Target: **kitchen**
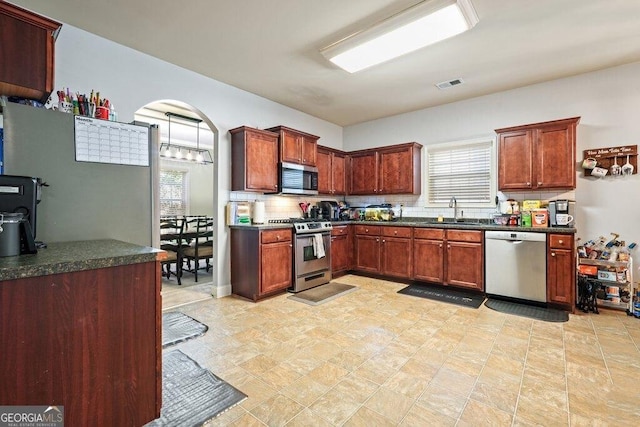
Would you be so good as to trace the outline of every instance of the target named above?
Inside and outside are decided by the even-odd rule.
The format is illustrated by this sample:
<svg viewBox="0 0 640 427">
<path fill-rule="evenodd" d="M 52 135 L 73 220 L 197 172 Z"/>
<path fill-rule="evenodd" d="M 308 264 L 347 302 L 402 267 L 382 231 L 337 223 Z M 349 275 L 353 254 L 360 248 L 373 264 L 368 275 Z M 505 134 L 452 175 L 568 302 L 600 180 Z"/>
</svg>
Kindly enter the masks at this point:
<svg viewBox="0 0 640 427">
<path fill-rule="evenodd" d="M 220 142 L 215 151 L 217 192 L 214 196 L 218 212 L 222 212 L 228 200 L 266 200 L 268 214 L 274 217 L 299 215 L 298 201 L 286 198 L 231 191 L 230 138 L 228 130 L 244 124 L 260 129 L 283 124 L 321 137 L 320 143 L 336 149 L 355 150 L 414 141 L 425 144 L 463 140 L 491 134 L 498 128 L 577 116 L 582 117 L 577 132 L 577 154 L 588 148 L 614 145 L 633 144 L 637 128 L 634 114 L 640 94 L 636 77 L 640 69 L 640 63 L 636 62 L 483 96 L 386 118 L 342 127 L 259 97 L 123 46 L 65 23 L 56 43 L 56 87 L 88 88 L 98 86 L 116 100 L 120 118 L 131 118 L 140 107 L 158 99 L 179 99 L 197 107 L 213 121 L 220 131 Z M 522 200 L 539 197 L 545 199 L 562 198 L 575 199 L 577 203 L 576 222 L 579 226 L 577 236 L 585 239 L 615 231 L 636 241 L 638 237 L 635 225 L 638 208 L 636 174 L 631 180 L 597 179 L 579 176 L 575 193 L 553 192 L 538 194 L 516 193 L 513 198 Z M 229 253 L 229 233 L 220 214 L 216 233 L 219 237 L 216 255 L 216 295 L 221 296 L 230 294 Z M 427 208 L 422 196 L 395 196 L 391 198 L 366 197 L 358 198 L 363 204 L 389 202 L 403 205 L 404 215 L 413 216 L 436 217 L 449 211 L 447 206 Z M 79 59 L 100 51 L 103 66 L 95 67 Z M 154 78 L 149 80 L 149 69 L 154 69 Z M 466 216 L 473 211 L 463 206 Z"/>
</svg>

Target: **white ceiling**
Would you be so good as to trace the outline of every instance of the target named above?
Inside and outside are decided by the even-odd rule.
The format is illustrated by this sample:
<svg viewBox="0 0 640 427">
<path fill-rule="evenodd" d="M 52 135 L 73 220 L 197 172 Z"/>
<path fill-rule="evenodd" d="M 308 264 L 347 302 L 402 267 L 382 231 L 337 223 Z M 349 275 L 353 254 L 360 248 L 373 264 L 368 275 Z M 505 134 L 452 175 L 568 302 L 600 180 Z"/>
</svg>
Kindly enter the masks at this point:
<svg viewBox="0 0 640 427">
<path fill-rule="evenodd" d="M 342 126 L 361 122 L 640 60 L 640 0 L 472 0 L 480 20 L 471 31 L 387 63 L 352 75 L 332 65 L 319 53 L 319 49 L 359 29 L 415 4 L 418 0 L 189 0 L 10 0 L 16 4 L 191 70 Z M 461 77 L 465 84 L 445 90 L 437 89 L 434 84 Z"/>
</svg>

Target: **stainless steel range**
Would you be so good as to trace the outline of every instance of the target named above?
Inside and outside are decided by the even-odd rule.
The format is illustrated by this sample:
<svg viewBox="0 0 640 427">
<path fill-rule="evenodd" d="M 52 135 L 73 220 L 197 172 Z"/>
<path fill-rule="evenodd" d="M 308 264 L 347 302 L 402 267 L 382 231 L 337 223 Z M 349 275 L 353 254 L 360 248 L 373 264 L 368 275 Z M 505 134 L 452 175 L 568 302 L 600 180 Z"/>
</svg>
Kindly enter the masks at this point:
<svg viewBox="0 0 640 427">
<path fill-rule="evenodd" d="M 299 219 L 290 219 L 293 224 L 294 235 L 293 286 L 289 289 L 293 292 L 299 292 L 320 285 L 327 283 L 331 280 L 331 232 L 332 226 L 330 221 Z"/>
</svg>

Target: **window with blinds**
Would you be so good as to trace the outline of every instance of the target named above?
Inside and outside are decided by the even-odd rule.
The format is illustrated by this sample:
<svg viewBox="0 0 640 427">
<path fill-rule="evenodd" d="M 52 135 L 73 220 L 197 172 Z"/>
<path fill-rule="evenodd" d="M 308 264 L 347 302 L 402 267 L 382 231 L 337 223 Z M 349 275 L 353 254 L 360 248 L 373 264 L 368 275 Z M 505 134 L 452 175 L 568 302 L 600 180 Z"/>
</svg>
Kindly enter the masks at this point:
<svg viewBox="0 0 640 427">
<path fill-rule="evenodd" d="M 187 214 L 187 190 L 186 185 L 187 181 L 186 177 L 187 171 L 167 170 L 160 170 L 160 216 L 183 216 Z"/>
<path fill-rule="evenodd" d="M 458 202 L 473 206 L 494 206 L 495 186 L 492 177 L 492 172 L 494 145 L 494 140 L 489 138 L 480 140 L 446 143 L 427 147 L 427 204 L 439 204 L 448 203 L 454 195 Z"/>
</svg>

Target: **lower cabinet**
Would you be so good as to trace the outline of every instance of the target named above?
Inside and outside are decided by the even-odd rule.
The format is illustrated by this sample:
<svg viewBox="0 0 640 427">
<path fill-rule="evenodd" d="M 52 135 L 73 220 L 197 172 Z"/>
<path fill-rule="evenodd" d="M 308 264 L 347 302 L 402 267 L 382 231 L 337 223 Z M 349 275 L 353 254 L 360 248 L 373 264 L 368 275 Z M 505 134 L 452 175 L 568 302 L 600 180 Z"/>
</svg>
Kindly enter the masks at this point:
<svg viewBox="0 0 640 427">
<path fill-rule="evenodd" d="M 413 279 L 480 290 L 484 290 L 484 273 L 483 232 L 479 230 L 454 230 L 415 228 L 413 246 Z"/>
<path fill-rule="evenodd" d="M 411 250 L 411 242 L 413 231 L 411 227 L 382 227 L 381 234 L 381 273 L 388 276 L 411 279 L 413 266 L 413 253 Z"/>
<path fill-rule="evenodd" d="M 356 225 L 355 230 L 355 270 L 381 274 L 387 276 L 401 278 L 411 278 L 413 265 L 412 261 L 413 255 L 411 249 L 412 228 L 408 227 L 380 226 L 374 226 Z"/>
<path fill-rule="evenodd" d="M 483 232 L 478 230 L 447 230 L 446 235 L 447 240 L 446 245 L 445 284 L 468 288 L 484 291 L 484 264 L 483 241 Z"/>
<path fill-rule="evenodd" d="M 547 302 L 553 305 L 558 305 L 573 312 L 575 297 L 575 271 L 574 244 L 573 235 L 565 234 L 549 234 L 547 241 Z"/>
<path fill-rule="evenodd" d="M 414 279 L 436 283 L 444 283 L 444 245 L 445 231 L 442 229 L 420 228 L 414 228 L 413 255 Z"/>
<path fill-rule="evenodd" d="M 160 264 L 155 261 L 133 264 L 52 274 L 42 276 L 0 281 L 0 301 L 2 309 L 0 320 L 0 380 L 0 401 L 2 405 L 64 405 L 65 424 L 71 426 L 141 426 L 159 417 L 162 397 L 161 374 L 162 347 L 161 330 Z M 10 423 L 2 425 L 34 425 L 34 423 Z M 45 249 L 36 256 L 49 256 L 44 252 L 56 249 Z"/>
<path fill-rule="evenodd" d="M 380 238 L 381 226 L 355 225 L 354 250 L 354 270 L 376 273 L 380 273 Z"/>
<path fill-rule="evenodd" d="M 261 298 L 285 291 L 292 283 L 292 229 L 278 229 L 262 230 L 255 228 L 240 229 L 231 228 L 231 279 L 232 293 L 257 301 Z"/>
<path fill-rule="evenodd" d="M 336 277 L 344 274 L 348 271 L 352 269 L 352 238 L 351 227 L 347 225 L 340 226 L 334 226 L 331 232 L 331 262 L 332 276 Z"/>
</svg>

